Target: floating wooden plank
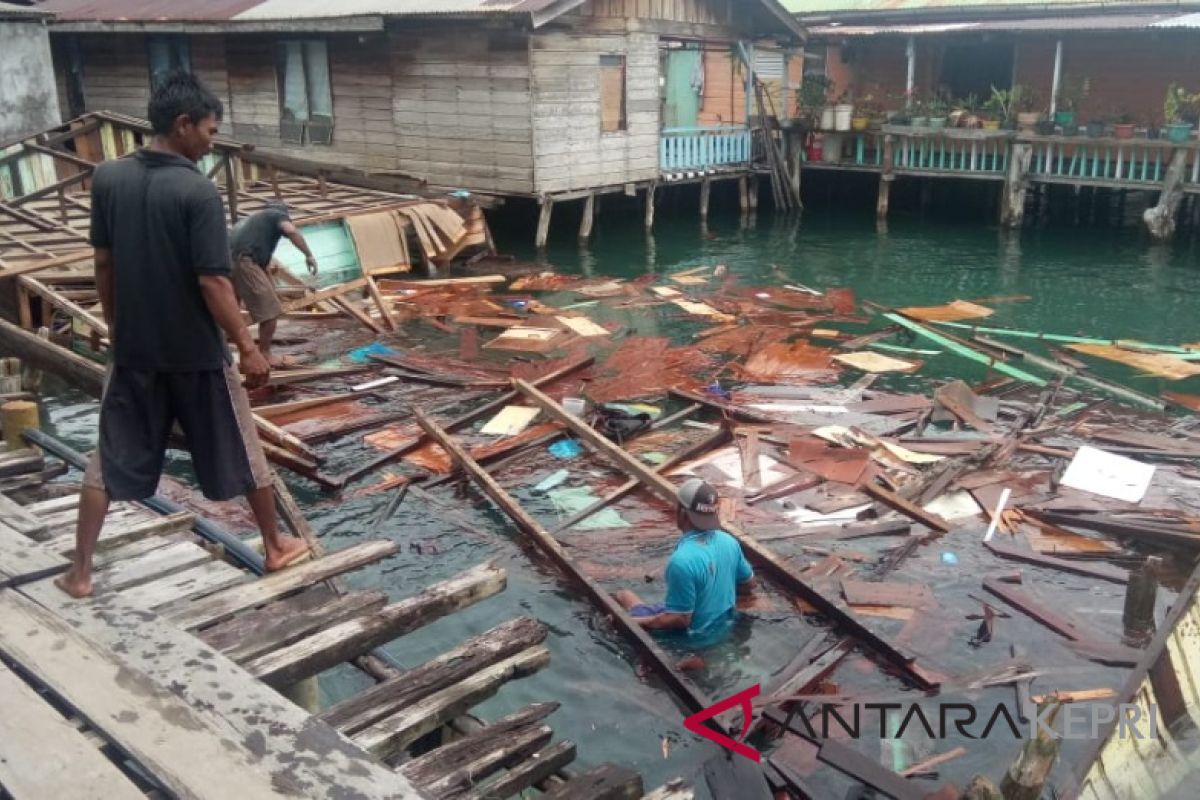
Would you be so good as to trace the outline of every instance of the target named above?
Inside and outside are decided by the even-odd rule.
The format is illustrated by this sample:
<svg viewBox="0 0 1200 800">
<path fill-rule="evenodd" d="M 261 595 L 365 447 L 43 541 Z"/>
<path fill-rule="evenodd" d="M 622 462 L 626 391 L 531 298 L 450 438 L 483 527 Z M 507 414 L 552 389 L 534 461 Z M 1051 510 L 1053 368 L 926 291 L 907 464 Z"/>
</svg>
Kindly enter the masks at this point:
<svg viewBox="0 0 1200 800">
<path fill-rule="evenodd" d="M 936 601 L 929 587 L 923 584 L 906 584 L 891 582 L 875 582 L 848 580 L 842 579 L 841 584 L 842 591 L 848 603 L 858 605 L 881 606 L 897 606 L 915 609 L 929 609 L 936 605 Z"/>
<path fill-rule="evenodd" d="M 13 591 L 0 592 L 0 650 L 44 683 L 108 737 L 118 742 L 123 750 L 176 796 L 217 800 L 232 798 L 271 798 L 292 796 L 283 787 L 275 788 L 268 766 L 243 746 L 228 741 L 210 719 L 131 666 L 115 659 L 110 653 L 46 609 Z"/>
<path fill-rule="evenodd" d="M 167 577 L 213 560 L 213 555 L 198 544 L 190 541 L 178 541 L 165 546 L 152 548 L 143 553 L 119 560 L 95 572 L 95 587 L 98 592 L 122 590 Z"/>
<path fill-rule="evenodd" d="M 1059 613 L 1031 594 L 991 578 L 983 580 L 984 588 L 1017 609 L 1068 639 L 1075 641 L 1100 641 L 1077 622 Z"/>
<path fill-rule="evenodd" d="M 126 603 L 119 593 L 98 602 L 75 601 L 48 581 L 24 586 L 21 591 L 68 625 L 74 636 L 83 635 L 98 648 L 118 659 L 110 670 L 102 659 L 85 671 L 89 681 L 80 682 L 81 657 L 67 652 L 58 653 L 53 664 L 64 682 L 78 691 L 89 705 L 75 704 L 88 719 L 114 720 L 120 727 L 103 731 L 121 742 L 126 728 L 151 747 L 183 760 L 189 775 L 197 775 L 178 795 L 223 800 L 262 796 L 259 786 L 274 786 L 281 796 L 293 797 L 334 787 L 366 800 L 416 800 L 418 794 L 407 780 L 382 767 L 336 732 L 250 676 L 245 670 L 183 630 Z M 263 773 L 261 779 L 223 771 L 227 761 L 241 752 L 240 742 L 255 742 L 252 765 Z M 152 707 L 148 715 L 132 720 L 122 713 L 148 702 Z M 0 612 L 0 628 L 12 621 L 12 615 Z M 162 774 L 155 765 L 138 759 L 154 775 Z M 53 646 L 53 636 L 32 637 L 47 640 L 39 644 Z M 192 728 L 202 720 L 216 729 Z M 116 680 L 116 691 L 109 693 L 105 683 Z M 125 692 L 133 695 L 133 705 L 123 699 Z M 177 723 L 159 726 L 164 717 Z M 216 777 L 206 775 L 212 769 L 222 773 Z M 199 741 L 191 747 L 192 731 Z M 210 746 L 218 753 L 209 759 Z"/>
<path fill-rule="evenodd" d="M 462 643 L 456 648 L 394 678 L 353 696 L 324 712 L 321 718 L 348 734 L 353 734 L 471 675 L 543 642 L 546 636 L 546 629 L 542 624 L 528 617 L 522 617 L 505 623 Z"/>
<path fill-rule="evenodd" d="M 121 591 L 122 598 L 131 605 L 149 610 L 181 604 L 192 598 L 213 593 L 251 580 L 249 574 L 223 561 L 209 561 L 197 566 L 136 586 Z"/>
<path fill-rule="evenodd" d="M 928 511 L 899 494 L 886 489 L 871 479 L 863 483 L 860 488 L 869 495 L 895 510 L 932 529 L 944 533 L 950 531 L 950 524 L 940 516 Z"/>
<path fill-rule="evenodd" d="M 943 306 L 916 307 L 909 307 L 900 309 L 900 313 L 910 317 L 928 322 L 955 322 L 970 319 L 986 318 L 994 314 L 994 310 L 968 301 L 957 300 Z"/>
<path fill-rule="evenodd" d="M 913 657 L 905 655 L 864 626 L 850 614 L 809 585 L 796 571 L 794 567 L 733 524 L 727 523 L 724 528 L 737 538 L 750 560 L 790 592 L 799 595 L 886 660 L 917 685 L 927 690 L 937 685 L 936 678 L 915 664 Z M 514 386 L 549 415 L 571 429 L 581 440 L 673 506 L 677 504 L 675 487 L 671 482 L 565 410 L 552 399 L 526 382 L 514 378 Z M 487 494 L 504 506 L 490 489 Z M 498 486 L 495 491 L 508 498 Z M 424 418 L 417 413 L 418 423 Z"/>
<path fill-rule="evenodd" d="M 299 589 L 375 562 L 398 552 L 398 544 L 388 540 L 373 540 L 359 543 L 316 559 L 266 576 L 249 584 L 216 594 L 167 612 L 168 619 L 185 629 L 194 629 L 225 620 L 239 611 L 269 602 Z"/>
<path fill-rule="evenodd" d="M 1098 358 L 1121 363 L 1139 370 L 1144 373 L 1170 380 L 1180 380 L 1200 374 L 1200 364 L 1195 364 L 1165 353 L 1150 353 L 1127 349 L 1111 344 L 1093 344 L 1076 343 L 1066 345 L 1071 350 Z"/>
<path fill-rule="evenodd" d="M 454 797 L 502 769 L 506 764 L 514 763 L 548 744 L 553 735 L 552 729 L 544 725 L 534 725 L 513 731 L 501 739 L 492 739 L 487 746 L 478 747 L 472 758 L 455 771 L 429 783 L 421 784 L 422 788 L 434 798 Z"/>
<path fill-rule="evenodd" d="M 884 317 L 935 343 L 969 359 L 985 365 L 1010 377 L 1030 383 L 1036 386 L 1044 386 L 1048 383 L 1045 380 L 964 345 L 959 342 L 921 325 L 904 316 L 893 313 L 883 313 Z"/>
<path fill-rule="evenodd" d="M 473 754 L 516 731 L 538 725 L 544 719 L 558 709 L 560 704 L 556 702 L 533 704 L 493 722 L 466 737 L 444 745 L 431 752 L 413 759 L 403 764 L 397 770 L 418 785 L 427 786 L 462 768 L 472 760 Z"/>
<path fill-rule="evenodd" d="M 198 635 L 206 642 L 237 662 L 246 661 L 295 642 L 322 629 L 353 618 L 377 612 L 387 604 L 387 594 L 382 591 L 353 592 L 340 596 L 325 583 L 305 590 L 296 595 L 235 616 L 231 619 L 201 631 Z"/>
<path fill-rule="evenodd" d="M 318 304 L 322 301 L 340 297 L 350 292 L 366 288 L 367 279 L 363 277 L 330 287 L 313 293 L 297 299 L 285 301 L 282 305 L 282 314 L 293 312 Z"/>
<path fill-rule="evenodd" d="M 483 700 L 493 695 L 508 681 L 531 675 L 549 663 L 550 652 L 544 645 L 538 645 L 478 672 L 458 683 L 427 697 L 413 705 L 370 726 L 353 737 L 355 742 L 385 761 L 401 755 L 407 746 L 422 736 L 436 729 Z"/>
<path fill-rule="evenodd" d="M 32 688 L 0 662 L 0 697 L 4 697 L 4 713 L 0 715 L 0 784 L 13 800 L 39 800 L 77 797 L 83 788 L 89 796 L 111 800 L 145 800 L 145 795 L 91 742 Z"/>
<path fill-rule="evenodd" d="M 0 522 L 28 537 L 36 541 L 46 541 L 51 535 L 47 525 L 27 509 L 4 494 L 0 493 Z"/>
<path fill-rule="evenodd" d="M 468 606 L 502 591 L 506 584 L 506 572 L 501 568 L 489 563 L 477 566 L 452 578 L 429 587 L 414 596 L 393 604 L 368 617 L 352 619 L 321 631 L 288 646 L 264 655 L 248 663 L 246 667 L 250 672 L 272 686 L 286 686 L 362 654 L 447 614 Z"/>
<path fill-rule="evenodd" d="M 1128 584 L 1128 572 L 1103 564 L 1095 564 L 1083 561 L 1058 558 L 1016 548 L 994 540 L 984 542 L 984 546 L 999 557 L 1050 568 L 1120 584 Z"/>
<path fill-rule="evenodd" d="M 834 355 L 833 360 L 844 365 L 870 373 L 898 372 L 903 373 L 910 373 L 919 370 L 924 364 L 920 361 L 905 361 L 880 354 L 863 351 L 858 351 L 842 354 Z"/>
</svg>

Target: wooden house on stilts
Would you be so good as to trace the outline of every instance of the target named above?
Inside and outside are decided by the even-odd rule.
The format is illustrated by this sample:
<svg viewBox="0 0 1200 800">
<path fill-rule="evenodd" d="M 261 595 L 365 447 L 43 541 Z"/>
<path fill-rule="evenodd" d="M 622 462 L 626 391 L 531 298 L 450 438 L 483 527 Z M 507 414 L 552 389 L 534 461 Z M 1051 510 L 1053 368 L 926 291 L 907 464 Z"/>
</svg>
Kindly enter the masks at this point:
<svg viewBox="0 0 1200 800">
<path fill-rule="evenodd" d="M 266 151 L 412 178 L 430 187 L 535 199 L 543 205 L 537 240 L 544 244 L 554 203 L 573 200 L 586 204 L 581 236 L 589 235 L 595 198 L 606 193 L 642 194 L 647 199 L 647 223 L 652 222 L 655 188 L 668 181 L 699 182 L 750 177 L 764 145 L 752 135 L 763 119 L 790 115 L 802 71 L 802 28 L 777 0 L 343 0 L 227 0 L 199 3 L 180 0 L 47 0 L 40 7 L 56 14 L 51 33 L 61 107 L 70 116 L 99 109 L 142 116 L 154 81 L 173 68 L 189 69 L 204 79 L 226 103 L 225 131 Z"/>
</svg>

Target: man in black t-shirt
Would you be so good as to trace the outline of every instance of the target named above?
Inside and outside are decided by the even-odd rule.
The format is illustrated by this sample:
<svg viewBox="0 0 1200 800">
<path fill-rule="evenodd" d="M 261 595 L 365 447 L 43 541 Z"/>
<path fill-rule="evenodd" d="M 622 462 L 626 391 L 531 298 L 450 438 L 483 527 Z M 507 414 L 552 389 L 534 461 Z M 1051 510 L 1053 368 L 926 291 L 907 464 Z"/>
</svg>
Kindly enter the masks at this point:
<svg viewBox="0 0 1200 800">
<path fill-rule="evenodd" d="M 168 77 L 154 92 L 147 111 L 155 135 L 151 145 L 127 157 L 99 164 L 93 176 L 91 233 L 97 290 L 112 342 L 109 371 L 101 403 L 98 448 L 89 461 L 81 491 L 73 567 L 55 583 L 70 595 L 83 598 L 92 592 L 92 556 L 111 500 L 141 500 L 154 494 L 162 471 L 168 437 L 176 421 L 184 432 L 202 490 L 208 498 L 222 500 L 246 494 L 262 533 L 268 571 L 284 568 L 308 551 L 303 541 L 279 533 L 274 505 L 272 475 L 257 437 L 248 400 L 224 340 L 226 335 L 239 349 L 241 370 L 250 386 L 265 384 L 271 370 L 243 322 L 230 279 L 231 269 L 223 206 L 217 189 L 194 164 L 210 150 L 222 112 L 221 102 L 188 73 Z"/>
<path fill-rule="evenodd" d="M 280 240 L 285 235 L 293 245 L 305 255 L 309 274 L 316 276 L 317 262 L 303 236 L 291 221 L 286 204 L 279 201 L 269 201 L 264 208 L 239 221 L 229 235 L 233 259 L 232 281 L 238 296 L 248 311 L 252 324 L 259 324 L 259 350 L 271 362 L 271 347 L 278 317 L 282 314 L 282 307 L 275 289 L 272 274 L 280 266 L 271 258 Z"/>
</svg>

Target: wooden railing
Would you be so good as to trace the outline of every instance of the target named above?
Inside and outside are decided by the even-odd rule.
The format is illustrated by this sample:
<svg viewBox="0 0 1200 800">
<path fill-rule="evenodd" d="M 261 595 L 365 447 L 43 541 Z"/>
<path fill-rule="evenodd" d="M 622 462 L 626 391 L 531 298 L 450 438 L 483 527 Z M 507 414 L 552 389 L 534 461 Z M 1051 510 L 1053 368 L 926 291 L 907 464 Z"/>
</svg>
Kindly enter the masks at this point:
<svg viewBox="0 0 1200 800">
<path fill-rule="evenodd" d="M 719 126 L 721 127 L 669 128 L 662 130 L 660 142 L 660 166 L 662 170 L 700 169 L 728 165 L 748 164 L 751 159 L 751 133 L 749 129 L 741 126 Z"/>
<path fill-rule="evenodd" d="M 1184 182 L 1200 184 L 1200 161 L 1196 154 L 1198 144 L 1194 143 L 1179 145 L 1160 140 L 1132 139 L 1128 140 L 1096 139 L 1077 137 L 1021 137 L 1033 146 L 1030 174 L 1036 179 L 1059 180 L 1074 182 L 1101 181 L 1135 185 L 1161 183 L 1175 149 L 1182 146 L 1190 150 Z"/>
<path fill-rule="evenodd" d="M 902 170 L 967 175 L 1003 175 L 1007 168 L 1013 134 L 1009 132 L 997 131 L 951 129 L 939 131 L 887 126 L 884 133 L 893 137 L 896 170 Z"/>
</svg>

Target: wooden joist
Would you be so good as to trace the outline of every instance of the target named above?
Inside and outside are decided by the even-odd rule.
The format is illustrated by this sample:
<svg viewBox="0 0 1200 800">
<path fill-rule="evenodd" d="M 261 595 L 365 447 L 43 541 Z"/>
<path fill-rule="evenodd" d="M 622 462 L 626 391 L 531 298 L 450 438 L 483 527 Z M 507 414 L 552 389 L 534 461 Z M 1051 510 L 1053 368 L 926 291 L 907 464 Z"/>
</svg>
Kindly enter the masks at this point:
<svg viewBox="0 0 1200 800">
<path fill-rule="evenodd" d="M 124 600 L 131 605 L 148 610 L 152 610 L 184 603 L 190 599 L 249 582 L 249 574 L 223 561 L 211 561 L 123 590 L 121 594 Z"/>
<path fill-rule="evenodd" d="M 157 517 L 145 512 L 147 516 L 143 519 L 132 522 L 115 522 L 107 519 L 96 545 L 98 552 L 122 546 L 136 540 L 190 530 L 195 522 L 194 514 L 183 512 Z M 47 547 L 52 547 L 68 558 L 74 554 L 75 538 L 73 533 L 65 533 L 46 543 Z"/>
<path fill-rule="evenodd" d="M 196 543 L 189 541 L 177 541 L 139 553 L 129 552 L 122 558 L 95 573 L 95 587 L 97 592 L 118 591 L 170 576 L 213 560 L 213 555 Z"/>
<path fill-rule="evenodd" d="M 114 800 L 144 800 L 145 796 L 120 770 L 42 697 L 0 662 L 0 695 L 3 699 L 4 711 L 0 716 L 0 785 L 13 800 L 38 800 L 76 797 L 83 788 L 91 796 Z"/>
<path fill-rule="evenodd" d="M 1060 558 L 1024 550 L 995 541 L 985 541 L 984 546 L 1000 557 L 1081 575 L 1119 584 L 1128 584 L 1128 572 L 1105 564 L 1091 564 L 1086 562 Z"/>
<path fill-rule="evenodd" d="M 640 775 L 627 769 L 611 764 L 604 764 L 574 778 L 542 795 L 543 800 L 636 800 L 643 796 L 643 787 Z"/>
<path fill-rule="evenodd" d="M 462 680 L 467 677 L 543 642 L 546 636 L 546 629 L 541 623 L 526 616 L 502 624 L 463 643 L 454 649 L 394 678 L 353 696 L 324 712 L 322 718 L 346 734 L 355 734 L 372 724 Z"/>
<path fill-rule="evenodd" d="M 430 783 L 420 784 L 424 790 L 434 798 L 444 798 L 456 796 L 500 770 L 507 764 L 516 762 L 540 749 L 549 742 L 553 735 L 552 729 L 545 725 L 531 725 L 511 732 L 502 738 L 494 738 L 486 746 L 477 748 L 472 757 L 458 769 Z"/>
<path fill-rule="evenodd" d="M 529 788 L 540 784 L 572 762 L 576 756 L 576 745 L 570 741 L 560 741 L 543 750 L 533 753 L 499 777 L 479 786 L 474 790 L 462 796 L 462 800 L 502 800 L 512 797 Z M 674 800 L 685 800 L 682 796 Z"/>
<path fill-rule="evenodd" d="M 422 736 L 442 726 L 480 702 L 492 696 L 507 682 L 533 674 L 549 663 L 549 650 L 543 645 L 537 645 L 476 673 L 454 685 L 435 693 L 363 730 L 353 737 L 353 741 L 385 761 L 395 760 L 413 742 Z"/>
<path fill-rule="evenodd" d="M 69 562 L 44 544 L 33 541 L 6 525 L 0 523 L 0 587 L 38 580 L 67 570 Z"/>
<path fill-rule="evenodd" d="M 356 617 L 375 613 L 387 604 L 387 595 L 382 591 L 352 592 L 339 596 L 325 583 L 304 590 L 297 594 L 254 610 L 238 614 L 231 619 L 201 631 L 199 637 L 237 662 L 244 662 L 293 643 L 322 629 Z"/>
<path fill-rule="evenodd" d="M 27 509 L 4 494 L 0 493 L 0 522 L 28 537 L 37 541 L 44 541 L 51 537 L 47 524 L 38 519 Z"/>
<path fill-rule="evenodd" d="M 240 611 L 278 599 L 302 588 L 378 561 L 398 551 L 398 544 L 387 540 L 371 540 L 354 545 L 319 558 L 264 577 L 249 584 L 212 595 L 196 602 L 182 605 L 168 612 L 167 616 L 174 623 L 185 629 L 194 629 L 225 620 Z"/>
<path fill-rule="evenodd" d="M 559 708 L 560 703 L 540 703 L 530 705 L 485 726 L 471 735 L 447 744 L 403 764 L 397 770 L 418 785 L 427 786 L 438 781 L 470 764 L 476 754 L 517 731 L 538 725 L 547 717 Z"/>
<path fill-rule="evenodd" d="M 286 686 L 354 658 L 436 619 L 498 593 L 506 584 L 506 572 L 495 564 L 489 563 L 477 566 L 454 577 L 429 587 L 414 596 L 388 606 L 372 616 L 352 619 L 318 632 L 284 648 L 268 653 L 247 663 L 246 667 L 249 672 L 272 686 Z"/>
</svg>

